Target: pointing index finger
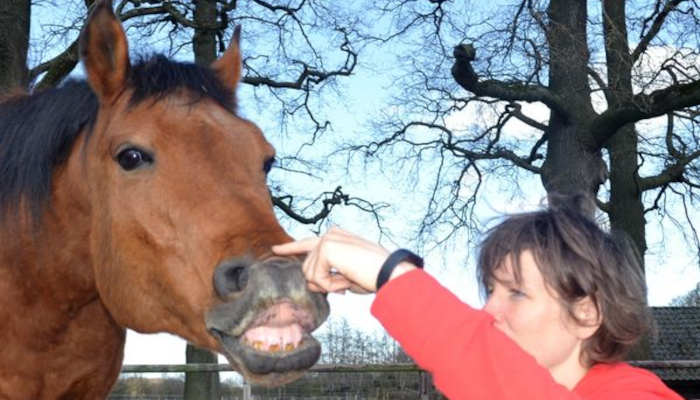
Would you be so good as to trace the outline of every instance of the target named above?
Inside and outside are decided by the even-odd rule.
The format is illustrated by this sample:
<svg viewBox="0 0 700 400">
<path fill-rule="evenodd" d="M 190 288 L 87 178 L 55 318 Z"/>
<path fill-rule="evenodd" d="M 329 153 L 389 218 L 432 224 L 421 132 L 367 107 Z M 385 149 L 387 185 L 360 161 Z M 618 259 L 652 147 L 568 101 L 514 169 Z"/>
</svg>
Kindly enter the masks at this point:
<svg viewBox="0 0 700 400">
<path fill-rule="evenodd" d="M 320 238 L 314 237 L 304 239 L 283 244 L 277 245 L 272 245 L 272 251 L 279 255 L 290 255 L 306 253 L 310 252 L 317 244 Z"/>
</svg>

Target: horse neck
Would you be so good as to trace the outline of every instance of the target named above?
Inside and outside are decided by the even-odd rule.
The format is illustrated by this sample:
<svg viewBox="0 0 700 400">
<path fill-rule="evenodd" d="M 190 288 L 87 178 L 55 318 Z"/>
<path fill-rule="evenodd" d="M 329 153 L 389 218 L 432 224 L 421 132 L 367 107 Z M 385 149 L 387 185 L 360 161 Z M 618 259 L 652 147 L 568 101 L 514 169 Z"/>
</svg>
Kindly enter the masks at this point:
<svg viewBox="0 0 700 400">
<path fill-rule="evenodd" d="M 75 190 L 77 182 L 70 182 L 70 175 L 65 169 L 56 171 L 50 204 L 37 227 L 28 220 L 21 222 L 13 229 L 0 229 L 0 322 L 0 343 L 4 344 L 0 356 L 0 398 L 31 398 L 44 399 L 67 398 L 104 398 L 118 375 L 122 360 L 125 330 L 117 324 L 99 299 L 90 258 L 89 245 L 90 213 L 80 190 Z"/>
<path fill-rule="evenodd" d="M 36 296 L 49 299 L 57 304 L 71 305 L 91 301 L 97 297 L 89 251 L 89 212 L 75 190 L 75 186 L 69 184 L 65 170 L 58 170 L 54 177 L 54 189 L 45 211 L 38 224 L 27 217 L 16 225 L 10 225 L 10 230 L 3 230 L 0 235 L 3 244 L 0 248 L 0 268 L 4 269 L 8 278 L 24 291 L 23 295 L 29 298 Z"/>
<path fill-rule="evenodd" d="M 39 308 L 45 317 L 59 319 L 68 318 L 85 304 L 98 299 L 89 254 L 89 216 L 81 211 L 80 202 L 69 190 L 55 189 L 52 194 L 45 212 L 37 224 L 27 217 L 16 225 L 0 233 L 0 273 L 12 289 L 5 292 L 5 297 L 0 293 L 0 299 L 5 302 L 11 302 L 16 307 Z M 62 187 L 66 178 L 60 170 L 54 177 L 55 187 Z"/>
</svg>

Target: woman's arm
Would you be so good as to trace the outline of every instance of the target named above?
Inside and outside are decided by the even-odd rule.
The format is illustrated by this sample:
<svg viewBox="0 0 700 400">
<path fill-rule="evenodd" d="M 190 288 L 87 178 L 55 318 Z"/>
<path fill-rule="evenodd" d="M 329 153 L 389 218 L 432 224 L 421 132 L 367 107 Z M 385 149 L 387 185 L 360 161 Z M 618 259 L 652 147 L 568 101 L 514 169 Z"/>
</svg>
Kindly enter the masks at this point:
<svg viewBox="0 0 700 400">
<path fill-rule="evenodd" d="M 372 307 L 372 313 L 415 361 L 420 366 L 433 374 L 434 381 L 439 390 L 451 399 L 486 399 L 495 400 L 518 399 L 543 399 L 572 400 L 581 398 L 555 382 L 547 370 L 537 364 L 534 359 L 493 326 L 491 316 L 485 312 L 469 307 L 427 274 L 421 271 L 413 271 L 387 284 L 378 293 Z"/>
</svg>

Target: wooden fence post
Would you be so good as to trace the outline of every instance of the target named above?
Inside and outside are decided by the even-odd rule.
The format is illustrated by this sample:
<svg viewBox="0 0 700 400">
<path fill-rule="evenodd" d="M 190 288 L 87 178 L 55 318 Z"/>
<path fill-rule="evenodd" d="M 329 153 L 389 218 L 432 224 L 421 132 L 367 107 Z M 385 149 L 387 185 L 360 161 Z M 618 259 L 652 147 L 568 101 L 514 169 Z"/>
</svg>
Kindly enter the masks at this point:
<svg viewBox="0 0 700 400">
<path fill-rule="evenodd" d="M 184 400 L 220 400 L 220 385 L 218 372 L 185 372 Z M 195 363 L 210 363 L 217 364 L 218 360 L 217 355 L 207 350 L 198 348 L 188 343 L 186 350 L 186 361 L 188 364 Z"/>
</svg>

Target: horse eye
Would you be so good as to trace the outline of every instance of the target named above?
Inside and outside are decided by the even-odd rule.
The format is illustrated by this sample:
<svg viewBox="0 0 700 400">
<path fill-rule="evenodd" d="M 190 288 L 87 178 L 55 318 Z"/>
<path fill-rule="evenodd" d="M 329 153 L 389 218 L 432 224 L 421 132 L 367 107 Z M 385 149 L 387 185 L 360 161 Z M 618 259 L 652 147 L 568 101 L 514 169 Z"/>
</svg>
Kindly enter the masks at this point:
<svg viewBox="0 0 700 400">
<path fill-rule="evenodd" d="M 127 148 L 119 153 L 117 156 L 117 161 L 124 170 L 130 171 L 143 165 L 147 163 L 151 163 L 153 161 L 151 156 L 147 153 L 142 150 L 134 148 Z"/>
<path fill-rule="evenodd" d="M 275 158 L 273 157 L 266 159 L 263 165 L 263 170 L 266 174 L 269 173 L 272 167 L 275 162 Z"/>
</svg>

